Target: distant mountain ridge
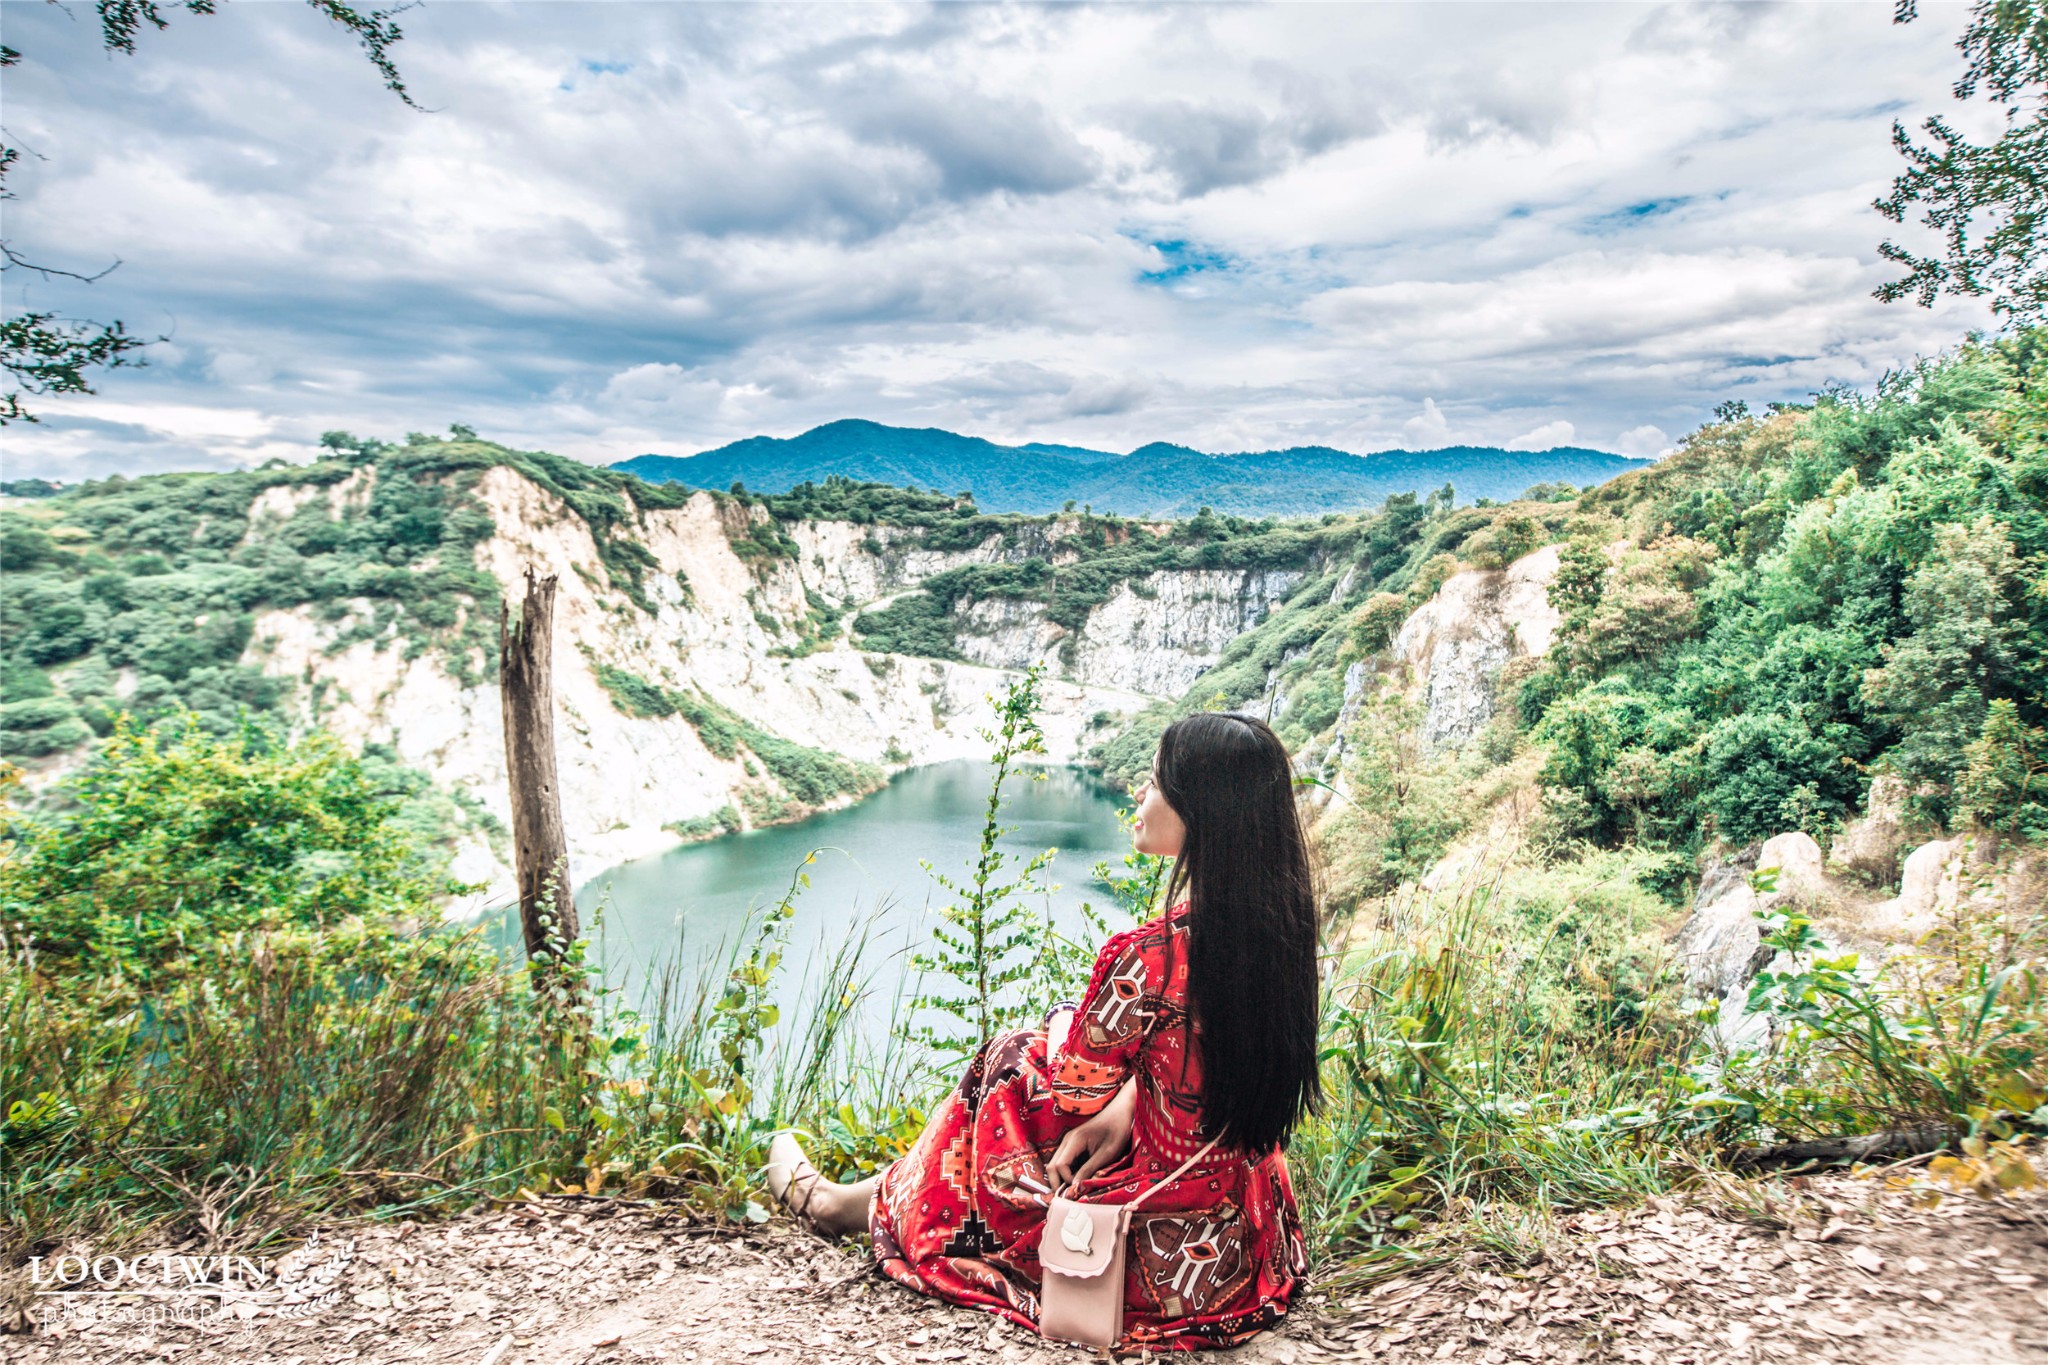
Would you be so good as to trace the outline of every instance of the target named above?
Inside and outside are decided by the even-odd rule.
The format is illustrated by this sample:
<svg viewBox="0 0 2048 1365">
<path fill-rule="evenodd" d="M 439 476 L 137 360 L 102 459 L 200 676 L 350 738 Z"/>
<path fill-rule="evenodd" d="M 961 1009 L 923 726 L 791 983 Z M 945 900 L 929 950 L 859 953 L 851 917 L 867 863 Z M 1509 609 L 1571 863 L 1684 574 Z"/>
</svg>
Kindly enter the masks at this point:
<svg viewBox="0 0 2048 1365">
<path fill-rule="evenodd" d="M 1008 446 L 944 430 L 903 428 L 852 419 L 825 424 L 790 438 L 752 437 L 692 456 L 640 455 L 611 466 L 651 481 L 722 490 L 737 481 L 758 492 L 778 492 L 831 477 L 971 493 L 983 511 L 1041 514 L 1058 510 L 1069 501 L 1124 515 L 1188 516 L 1206 505 L 1217 512 L 1249 516 L 1306 515 L 1376 508 L 1391 494 L 1430 491 L 1450 483 L 1461 501 L 1513 499 L 1535 484 L 1565 482 L 1583 488 L 1652 462 L 1574 446 L 1533 452 L 1464 445 L 1425 451 L 1393 450 L 1361 455 L 1318 445 L 1220 456 L 1158 441 L 1125 454 L 1043 443 Z"/>
</svg>

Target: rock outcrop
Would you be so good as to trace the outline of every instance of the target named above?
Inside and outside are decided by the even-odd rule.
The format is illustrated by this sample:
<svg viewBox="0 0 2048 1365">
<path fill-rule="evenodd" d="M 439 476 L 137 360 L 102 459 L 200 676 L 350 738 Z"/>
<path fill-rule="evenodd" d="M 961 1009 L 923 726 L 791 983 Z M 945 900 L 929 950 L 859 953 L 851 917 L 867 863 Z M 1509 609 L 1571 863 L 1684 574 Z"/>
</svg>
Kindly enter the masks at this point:
<svg viewBox="0 0 2048 1365">
<path fill-rule="evenodd" d="M 1895 957 L 1920 951 L 1930 935 L 1974 913 L 1987 916 L 2039 913 L 2042 881 L 2031 856 L 1996 857 L 1975 838 L 1965 836 L 1926 842 L 1905 857 L 1898 894 L 1876 901 L 1857 884 L 1831 874 L 1823 865 L 1819 846 L 1805 833 L 1783 834 L 1707 869 L 1696 896 L 1693 912 L 1672 940 L 1673 952 L 1692 998 L 1720 1003 L 1713 1036 L 1725 1051 L 1767 1044 L 1769 1021 L 1747 1013 L 1747 989 L 1760 970 L 1787 970 L 1791 961 L 1763 944 L 1759 917 L 1793 905 L 1811 918 L 1813 931 L 1834 950 L 1856 953 L 1860 970 L 1871 974 Z M 1775 869 L 1774 885 L 1761 894 L 1751 888 L 1751 873 Z"/>
<path fill-rule="evenodd" d="M 1691 998 L 1721 1004 L 1714 1030 L 1724 1050 L 1755 1046 L 1767 1037 L 1767 1022 L 1746 1012 L 1748 984 L 1778 955 L 1763 942 L 1760 917 L 1792 904 L 1812 915 L 1823 915 L 1838 899 L 1824 872 L 1820 847 L 1810 835 L 1797 832 L 1775 836 L 1761 845 L 1708 867 L 1696 894 L 1693 912 L 1673 939 L 1672 948 Z M 1760 892 L 1751 883 L 1756 872 L 1772 873 L 1770 889 Z"/>
<path fill-rule="evenodd" d="M 1561 619 L 1549 601 L 1548 588 L 1558 572 L 1559 550 L 1553 544 L 1526 555 L 1499 571 L 1469 570 L 1452 575 L 1432 597 L 1408 617 L 1392 642 L 1392 654 L 1407 670 L 1425 705 L 1420 737 L 1430 752 L 1459 747 L 1478 733 L 1494 715 L 1494 681 L 1510 659 L 1546 655 Z"/>
</svg>

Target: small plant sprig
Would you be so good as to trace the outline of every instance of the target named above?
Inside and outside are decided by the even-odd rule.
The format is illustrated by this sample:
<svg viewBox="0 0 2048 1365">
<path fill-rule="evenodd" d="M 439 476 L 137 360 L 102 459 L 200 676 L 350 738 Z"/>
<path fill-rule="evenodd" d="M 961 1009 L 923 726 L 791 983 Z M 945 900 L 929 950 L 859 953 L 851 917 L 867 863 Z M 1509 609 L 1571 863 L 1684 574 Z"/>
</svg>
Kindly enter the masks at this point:
<svg viewBox="0 0 2048 1365">
<path fill-rule="evenodd" d="M 912 955 L 913 967 L 951 983 L 935 992 L 920 992 L 914 1000 L 905 1037 L 940 1053 L 968 1057 L 1000 1029 L 1023 1021 L 1032 1007 L 1011 997 L 1010 988 L 1042 972 L 1051 925 L 1045 916 L 1032 916 L 1023 898 L 1047 892 L 1038 879 L 1058 851 L 1050 848 L 1029 857 L 1010 875 L 1013 856 L 999 847 L 999 840 L 1016 828 L 1001 824 L 1005 784 L 1024 755 L 1046 752 L 1038 721 L 1043 665 L 1034 665 L 1012 681 L 996 704 L 996 726 L 980 731 L 992 748 L 993 772 L 976 863 L 964 883 L 936 870 L 927 860 L 920 863 L 952 900 L 939 910 L 929 950 Z M 950 1026 L 919 1020 L 919 1013 L 933 1010 L 953 1021 Z"/>
<path fill-rule="evenodd" d="M 817 860 L 815 850 L 800 864 L 780 901 L 765 912 L 744 960 L 731 968 L 725 990 L 714 1007 L 711 1028 L 718 1041 L 719 1054 L 733 1082 L 744 1086 L 750 1067 L 760 1051 L 765 1034 L 779 1022 L 779 1009 L 768 996 L 783 958 L 799 890 L 811 886 L 807 868 Z"/>
</svg>

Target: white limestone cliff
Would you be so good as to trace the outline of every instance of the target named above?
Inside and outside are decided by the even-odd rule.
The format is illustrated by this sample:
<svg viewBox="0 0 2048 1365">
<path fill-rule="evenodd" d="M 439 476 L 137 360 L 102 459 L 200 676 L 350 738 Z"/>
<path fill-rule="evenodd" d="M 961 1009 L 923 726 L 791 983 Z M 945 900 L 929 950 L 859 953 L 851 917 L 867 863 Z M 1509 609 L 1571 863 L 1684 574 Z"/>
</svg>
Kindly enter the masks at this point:
<svg viewBox="0 0 2048 1365">
<path fill-rule="evenodd" d="M 1298 575 L 1276 572 L 1162 571 L 1098 607 L 1066 650 L 1036 602 L 964 605 L 963 664 L 864 652 L 852 647 L 845 621 L 822 642 L 801 636 L 811 597 L 851 609 L 903 592 L 948 567 L 1035 552 L 1062 559 L 1058 527 L 1039 544 L 1004 546 L 998 538 L 958 553 L 918 550 L 896 529 L 817 521 L 790 527 L 798 557 L 747 562 L 734 552 L 729 517 L 767 514 L 697 493 L 682 508 L 644 510 L 634 536 L 655 559 L 642 584 L 656 611 L 642 611 L 612 584 L 589 527 L 549 493 L 506 467 L 485 471 L 475 489 L 497 527 L 475 555 L 515 602 L 525 568 L 556 576 L 557 756 L 575 879 L 675 843 L 663 826 L 743 805 L 744 794 L 775 794 L 774 779 L 740 753 L 720 759 L 683 717 L 641 718 L 621 714 L 597 674 L 607 664 L 679 693 L 694 689 L 756 727 L 785 739 L 887 769 L 984 754 L 989 695 L 1004 686 L 1007 671 L 1046 659 L 1051 665 L 1041 720 L 1051 761 L 1074 760 L 1094 738 L 1100 717 L 1126 714 L 1187 685 L 1237 633 L 1260 620 Z M 479 652 L 469 662 L 470 682 L 436 649 L 418 650 L 396 633 L 335 647 L 348 630 L 369 618 L 373 604 L 358 600 L 342 618 L 323 620 L 312 607 L 261 613 L 245 660 L 296 682 L 302 720 L 321 724 L 350 744 L 383 743 L 445 787 L 466 792 L 502 821 L 509 818 L 498 692 Z M 458 851 L 457 875 L 489 886 L 477 905 L 502 903 L 511 885 L 502 854 L 477 834 Z M 281 524 L 305 499 L 252 516 L 252 537 Z M 329 491 L 330 515 L 339 516 L 368 490 L 341 485 Z"/>
<path fill-rule="evenodd" d="M 1516 560 L 1503 571 L 1467 570 L 1454 574 L 1402 624 L 1390 651 L 1407 670 L 1425 705 L 1420 737 L 1431 752 L 1458 747 L 1478 733 L 1493 715 L 1493 682 L 1511 658 L 1544 656 L 1561 620 L 1547 595 L 1559 567 L 1559 548 L 1551 544 Z"/>
<path fill-rule="evenodd" d="M 1219 656 L 1230 641 L 1259 623 L 1302 578 L 1300 570 L 1201 570 L 1157 570 L 1141 579 L 1120 583 L 1074 634 L 1046 619 L 1043 603 L 991 598 L 958 606 L 954 614 L 964 623 L 962 649 L 975 663 L 1017 669 L 1038 661 L 1078 683 L 1165 697 L 1179 697 Z"/>
</svg>

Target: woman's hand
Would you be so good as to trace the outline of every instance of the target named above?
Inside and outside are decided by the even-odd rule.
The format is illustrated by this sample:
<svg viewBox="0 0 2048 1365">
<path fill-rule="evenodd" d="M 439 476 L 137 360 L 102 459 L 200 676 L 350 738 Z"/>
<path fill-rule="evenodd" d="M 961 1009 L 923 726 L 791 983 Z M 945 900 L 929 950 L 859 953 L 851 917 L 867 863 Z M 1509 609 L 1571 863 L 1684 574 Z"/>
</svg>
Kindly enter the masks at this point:
<svg viewBox="0 0 2048 1365">
<path fill-rule="evenodd" d="M 1136 1080 L 1133 1076 L 1104 1109 L 1067 1132 L 1060 1141 L 1046 1169 L 1054 1196 L 1069 1197 L 1080 1183 L 1121 1157 L 1130 1147 L 1136 1108 Z"/>
</svg>

